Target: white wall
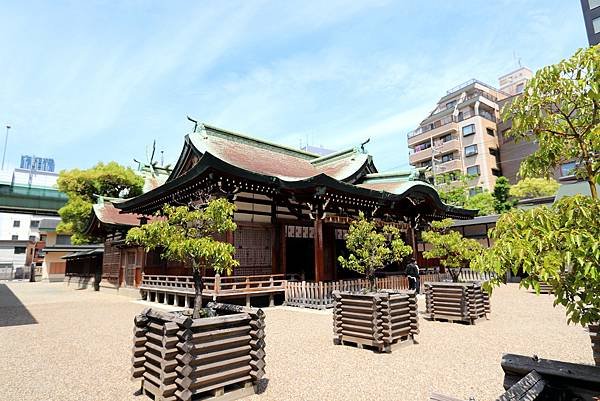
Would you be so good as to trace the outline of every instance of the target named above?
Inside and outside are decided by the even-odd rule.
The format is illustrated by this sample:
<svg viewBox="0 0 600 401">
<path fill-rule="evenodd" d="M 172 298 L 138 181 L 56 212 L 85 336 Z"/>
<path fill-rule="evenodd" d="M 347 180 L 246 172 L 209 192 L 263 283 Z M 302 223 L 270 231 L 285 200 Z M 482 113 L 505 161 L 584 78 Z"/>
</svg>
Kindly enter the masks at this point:
<svg viewBox="0 0 600 401">
<path fill-rule="evenodd" d="M 31 227 L 31 221 L 40 221 L 43 219 L 53 219 L 53 217 L 36 215 L 0 212 L 0 240 L 12 240 L 12 235 L 18 235 L 18 240 L 28 240 L 31 235 L 36 236 L 36 242 L 40 237 L 38 227 Z M 19 227 L 14 227 L 14 222 L 19 220 Z M 56 216 L 55 220 L 60 220 L 60 218 Z"/>
<path fill-rule="evenodd" d="M 0 263 L 13 263 L 13 267 L 21 267 L 25 265 L 27 253 L 18 254 L 14 254 L 14 245 L 6 246 L 8 245 L 0 245 Z"/>
</svg>

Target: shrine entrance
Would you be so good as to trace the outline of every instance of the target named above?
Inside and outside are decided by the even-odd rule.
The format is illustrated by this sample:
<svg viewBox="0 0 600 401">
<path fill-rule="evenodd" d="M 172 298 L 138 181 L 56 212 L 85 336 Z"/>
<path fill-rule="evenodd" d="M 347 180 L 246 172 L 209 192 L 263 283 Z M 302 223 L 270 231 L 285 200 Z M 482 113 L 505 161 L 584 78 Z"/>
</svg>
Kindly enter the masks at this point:
<svg viewBox="0 0 600 401">
<path fill-rule="evenodd" d="M 314 228 L 305 226 L 285 225 L 286 242 L 285 247 L 286 252 L 285 256 L 286 260 L 286 275 L 297 275 L 299 279 L 306 281 L 311 281 L 315 280 L 314 258 Z"/>
</svg>

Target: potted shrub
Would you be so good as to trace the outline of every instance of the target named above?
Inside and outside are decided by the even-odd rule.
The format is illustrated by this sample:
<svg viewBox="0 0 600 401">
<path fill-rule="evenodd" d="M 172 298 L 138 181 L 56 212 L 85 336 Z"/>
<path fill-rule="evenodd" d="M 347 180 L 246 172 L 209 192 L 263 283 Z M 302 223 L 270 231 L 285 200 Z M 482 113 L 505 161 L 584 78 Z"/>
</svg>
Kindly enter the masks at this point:
<svg viewBox="0 0 600 401">
<path fill-rule="evenodd" d="M 414 291 L 377 291 L 374 275 L 375 271 L 394 261 L 399 261 L 412 252 L 412 248 L 404 244 L 397 228 L 388 225 L 379 230 L 373 222 L 368 221 L 361 212 L 359 218 L 351 223 L 346 241 L 346 245 L 350 253 L 347 259 L 341 256 L 337 259 L 343 267 L 365 275 L 369 284 L 362 292 L 337 291 L 333 292 L 334 300 L 333 316 L 334 324 L 334 344 L 351 343 L 361 347 L 366 344 L 382 352 L 390 352 L 395 345 L 413 343 L 418 332 L 418 321 L 416 295 Z"/>
<path fill-rule="evenodd" d="M 258 382 L 264 373 L 264 315 L 262 310 L 225 304 L 209 303 L 206 308 L 202 308 L 203 271 L 208 267 L 216 273 L 230 272 L 238 262 L 233 259 L 234 247 L 230 244 L 214 239 L 225 232 L 235 230 L 236 226 L 232 219 L 236 207 L 225 199 L 217 199 L 202 205 L 174 207 L 165 205 L 160 216 L 152 222 L 130 230 L 126 242 L 144 246 L 146 250 L 161 249 L 164 259 L 184 262 L 193 268 L 195 299 L 193 312 L 177 314 L 146 310 L 135 319 L 132 371 L 133 378 L 142 380 L 142 391 L 150 394 L 157 400 L 190 400 L 197 397 L 215 397 L 226 394 L 232 399 L 254 393 Z"/>
<path fill-rule="evenodd" d="M 459 232 L 451 230 L 452 219 L 446 219 L 439 221 L 432 221 L 431 229 L 422 233 L 423 240 L 431 245 L 431 249 L 422 254 L 427 259 L 439 258 L 441 264 L 451 276 L 453 283 L 435 282 L 425 283 L 426 305 L 426 311 L 432 319 L 445 319 L 449 321 L 462 321 L 472 324 L 480 318 L 485 318 L 490 312 L 490 302 L 488 293 L 482 290 L 482 284 L 478 282 L 459 282 L 462 269 L 471 265 L 483 251 L 482 247 L 476 240 L 464 238 Z"/>
</svg>

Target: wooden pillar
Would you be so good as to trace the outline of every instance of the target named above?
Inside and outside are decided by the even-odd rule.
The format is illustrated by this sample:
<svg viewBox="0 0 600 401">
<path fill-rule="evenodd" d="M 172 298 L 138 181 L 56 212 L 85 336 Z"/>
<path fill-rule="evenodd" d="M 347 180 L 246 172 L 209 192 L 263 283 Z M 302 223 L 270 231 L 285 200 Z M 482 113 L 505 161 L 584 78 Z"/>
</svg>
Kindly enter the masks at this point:
<svg viewBox="0 0 600 401">
<path fill-rule="evenodd" d="M 287 243 L 286 228 L 284 224 L 280 224 L 279 233 L 280 238 L 279 247 L 279 272 L 282 274 L 287 274 L 287 252 L 286 245 Z"/>
<path fill-rule="evenodd" d="M 314 223 L 314 255 L 315 277 L 315 281 L 320 281 L 324 280 L 325 276 L 325 261 L 324 248 L 323 225 L 323 221 L 319 218 L 315 218 Z"/>
</svg>

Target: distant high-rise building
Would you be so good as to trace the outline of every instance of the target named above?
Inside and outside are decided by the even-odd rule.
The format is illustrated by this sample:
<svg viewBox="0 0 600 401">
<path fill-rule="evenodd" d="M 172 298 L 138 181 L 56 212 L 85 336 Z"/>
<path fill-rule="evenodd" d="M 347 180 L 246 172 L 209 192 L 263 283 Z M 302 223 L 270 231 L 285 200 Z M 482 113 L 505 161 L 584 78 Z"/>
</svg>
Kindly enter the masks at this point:
<svg viewBox="0 0 600 401">
<path fill-rule="evenodd" d="M 584 18 L 588 41 L 590 45 L 596 45 L 600 43 L 600 0 L 581 0 L 582 9 Z"/>
<path fill-rule="evenodd" d="M 55 164 L 54 159 L 50 158 L 45 158 L 33 156 L 26 155 L 22 155 L 21 158 L 20 168 L 30 170 L 42 171 L 53 172 L 55 171 Z"/>
<path fill-rule="evenodd" d="M 484 83 L 473 79 L 447 91 L 427 118 L 423 120 L 418 128 L 408 134 L 408 145 L 410 149 L 409 162 L 414 167 L 431 167 L 434 176 L 462 173 L 474 177 L 468 184 L 472 193 L 485 189 L 492 190 L 497 177 L 501 176 L 497 130 L 496 124 L 499 114 L 498 101 L 509 95 Z"/>
</svg>

